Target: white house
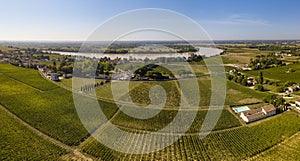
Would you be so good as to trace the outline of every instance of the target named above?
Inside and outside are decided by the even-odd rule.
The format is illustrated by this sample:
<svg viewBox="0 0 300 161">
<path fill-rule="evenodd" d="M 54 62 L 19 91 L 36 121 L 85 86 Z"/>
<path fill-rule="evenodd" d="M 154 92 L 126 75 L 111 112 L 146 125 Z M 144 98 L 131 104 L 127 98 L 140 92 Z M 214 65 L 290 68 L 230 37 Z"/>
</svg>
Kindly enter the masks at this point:
<svg viewBox="0 0 300 161">
<path fill-rule="evenodd" d="M 276 114 L 276 108 L 271 104 L 264 106 L 260 108 L 256 109 L 249 110 L 241 112 L 240 117 L 247 123 L 248 123 L 262 119 Z"/>
<path fill-rule="evenodd" d="M 300 86 L 297 84 L 293 84 L 292 86 L 288 87 L 288 91 L 291 93 L 295 92 L 300 89 Z"/>
</svg>

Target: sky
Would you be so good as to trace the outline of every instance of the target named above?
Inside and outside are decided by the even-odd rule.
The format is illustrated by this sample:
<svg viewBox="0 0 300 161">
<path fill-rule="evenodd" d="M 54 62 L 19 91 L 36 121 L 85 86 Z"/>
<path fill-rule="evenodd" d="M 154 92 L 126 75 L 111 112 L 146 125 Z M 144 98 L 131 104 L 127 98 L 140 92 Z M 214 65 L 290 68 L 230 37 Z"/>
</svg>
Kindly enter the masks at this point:
<svg viewBox="0 0 300 161">
<path fill-rule="evenodd" d="M 118 14 L 132 10 L 147 8 L 160 8 L 174 11 L 186 16 L 197 22 L 208 34 L 214 40 L 245 40 L 300 39 L 300 1 L 296 0 L 235 0 L 205 0 L 189 0 L 191 1 L 176 0 L 82 0 L 1 0 L 0 13 L 0 40 L 39 40 L 82 41 L 86 40 L 93 31 L 102 24 Z M 110 29 L 110 32 L 120 29 L 121 25 Z M 164 23 L 159 16 L 157 17 L 159 23 Z M 176 26 L 179 28 L 185 29 L 185 26 Z"/>
</svg>

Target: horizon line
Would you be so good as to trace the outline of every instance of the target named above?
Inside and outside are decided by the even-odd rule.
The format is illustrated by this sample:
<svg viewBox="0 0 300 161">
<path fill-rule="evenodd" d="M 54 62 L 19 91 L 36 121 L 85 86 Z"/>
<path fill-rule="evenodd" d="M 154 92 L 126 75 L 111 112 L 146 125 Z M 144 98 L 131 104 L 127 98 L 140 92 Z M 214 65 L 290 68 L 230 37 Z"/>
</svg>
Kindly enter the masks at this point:
<svg viewBox="0 0 300 161">
<path fill-rule="evenodd" d="M 213 39 L 211 40 L 124 40 L 114 41 L 117 42 L 125 42 L 138 41 L 142 42 L 149 41 L 165 41 L 174 42 L 179 41 L 177 42 L 184 41 L 300 41 L 300 39 L 217 39 L 213 40 Z M 103 40 L 95 41 L 77 40 L 0 40 L 0 42 L 106 42 L 111 40 Z"/>
</svg>

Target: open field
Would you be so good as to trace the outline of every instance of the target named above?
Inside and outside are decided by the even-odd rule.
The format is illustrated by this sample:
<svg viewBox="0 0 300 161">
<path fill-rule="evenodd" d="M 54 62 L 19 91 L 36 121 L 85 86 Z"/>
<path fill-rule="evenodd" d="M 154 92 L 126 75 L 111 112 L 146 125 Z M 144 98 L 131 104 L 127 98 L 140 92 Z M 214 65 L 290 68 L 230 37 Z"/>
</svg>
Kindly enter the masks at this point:
<svg viewBox="0 0 300 161">
<path fill-rule="evenodd" d="M 153 153 L 141 155 L 133 155 L 120 153 L 106 148 L 92 138 L 90 138 L 82 145 L 82 149 L 89 154 L 104 160 L 110 160 L 121 159 L 128 160 L 132 159 L 141 160 L 181 160 L 185 159 L 196 160 L 238 160 L 245 159 L 261 152 L 280 142 L 300 130 L 300 120 L 298 116 L 292 113 L 286 113 L 279 116 L 276 116 L 268 120 L 252 126 L 241 126 L 243 127 L 217 132 L 210 133 L 204 140 L 199 139 L 198 135 L 185 135 L 172 145 L 163 150 Z M 133 138 L 127 141 L 133 143 L 139 139 L 143 138 Z M 165 137 L 167 140 L 167 136 L 161 136 L 157 138 Z M 151 145 L 146 143 L 145 143 L 145 145 Z M 155 140 L 156 136 L 152 139 Z"/>
<path fill-rule="evenodd" d="M 61 155 L 65 153 L 65 150 L 45 140 L 39 136 L 7 114 L 4 110 L 0 109 L 0 116 L 1 120 L 0 129 L 0 136 L 1 140 L 0 149 L 0 160 L 58 160 Z"/>
<path fill-rule="evenodd" d="M 262 102 L 262 99 L 268 95 L 269 95 L 269 93 L 257 91 L 233 82 L 229 81 L 227 81 L 227 89 L 226 104 L 229 105 L 234 106 L 246 104 L 251 104 L 258 103 Z"/>
<path fill-rule="evenodd" d="M 222 55 L 223 60 L 224 62 L 222 63 L 227 64 L 247 64 L 249 63 L 251 58 L 255 58 L 255 55 L 243 54 L 225 54 L 227 55 Z"/>
</svg>

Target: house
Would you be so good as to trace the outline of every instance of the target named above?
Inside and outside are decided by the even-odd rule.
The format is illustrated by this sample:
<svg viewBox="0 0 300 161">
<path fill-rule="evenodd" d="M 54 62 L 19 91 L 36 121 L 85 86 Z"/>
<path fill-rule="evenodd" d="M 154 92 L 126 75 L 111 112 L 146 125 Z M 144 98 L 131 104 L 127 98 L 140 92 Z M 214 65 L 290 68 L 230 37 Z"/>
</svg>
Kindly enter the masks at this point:
<svg viewBox="0 0 300 161">
<path fill-rule="evenodd" d="M 240 117 L 247 123 L 253 122 L 259 120 L 276 114 L 276 109 L 272 104 L 268 104 L 270 105 L 267 105 L 257 109 L 255 109 L 244 111 L 240 113 Z"/>
<path fill-rule="evenodd" d="M 229 70 L 229 74 L 231 75 L 235 75 L 239 72 L 235 69 L 231 69 L 233 70 Z"/>
<path fill-rule="evenodd" d="M 248 77 L 247 79 L 247 83 L 250 85 L 254 85 L 258 83 L 257 82 L 254 77 Z"/>
<path fill-rule="evenodd" d="M 300 110 L 300 99 L 299 99 L 295 101 L 294 107 L 299 110 Z M 290 105 L 293 106 L 293 104 Z"/>
<path fill-rule="evenodd" d="M 297 84 L 293 84 L 292 86 L 288 87 L 288 91 L 291 93 L 298 91 L 300 88 L 300 86 Z"/>
<path fill-rule="evenodd" d="M 72 78 L 72 74 L 68 73 L 64 73 L 63 76 L 65 78 Z"/>
<path fill-rule="evenodd" d="M 300 107 L 300 99 L 299 99 L 295 101 L 296 106 Z"/>
<path fill-rule="evenodd" d="M 53 81 L 59 81 L 59 75 L 55 73 L 52 73 L 51 76 L 50 80 L 51 79 Z"/>
</svg>

